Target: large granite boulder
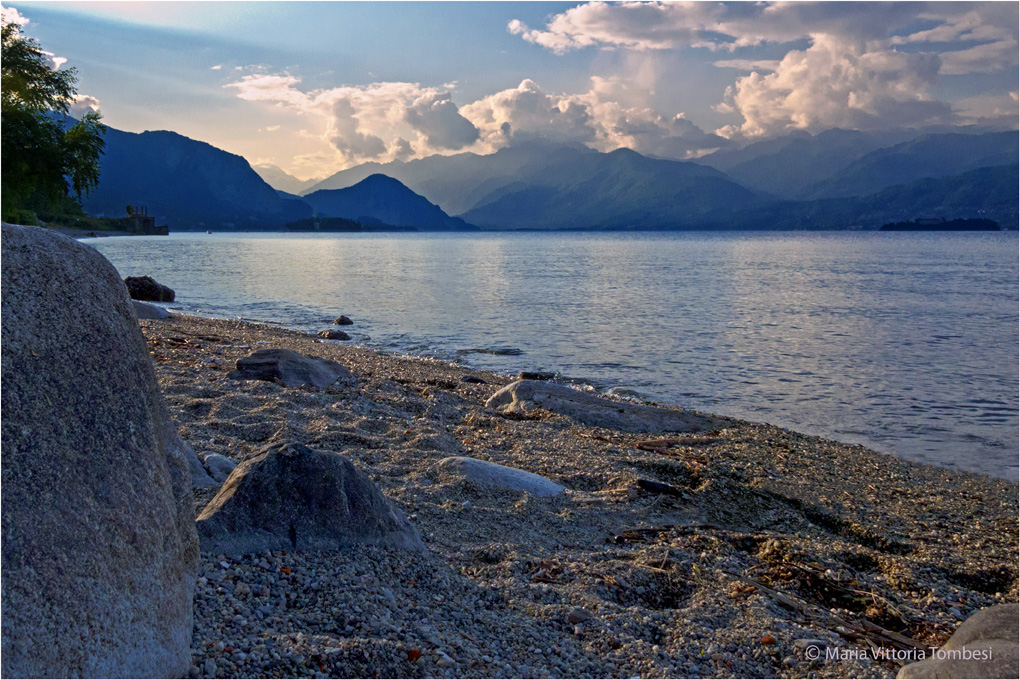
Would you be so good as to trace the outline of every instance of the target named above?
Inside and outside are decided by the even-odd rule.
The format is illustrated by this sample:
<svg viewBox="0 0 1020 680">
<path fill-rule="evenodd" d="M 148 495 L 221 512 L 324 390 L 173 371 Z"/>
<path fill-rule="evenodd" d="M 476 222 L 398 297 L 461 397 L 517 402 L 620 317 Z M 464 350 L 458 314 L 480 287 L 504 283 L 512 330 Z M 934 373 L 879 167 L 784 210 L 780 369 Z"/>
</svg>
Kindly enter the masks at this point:
<svg viewBox="0 0 1020 680">
<path fill-rule="evenodd" d="M 190 666 L 192 603 L 198 556 L 189 469 L 184 446 L 175 431 L 159 389 L 147 348 L 124 285 L 114 267 L 95 250 L 47 229 L 2 224 L 2 248 L 2 442 L 2 675 L 6 677 L 184 677 Z M 66 329 L 87 329 L 88 333 L 68 333 Z"/>
<path fill-rule="evenodd" d="M 294 351 L 285 349 L 262 349 L 236 361 L 236 370 L 229 372 L 226 377 L 241 380 L 260 380 L 280 383 L 288 387 L 310 387 L 325 388 L 340 380 L 354 380 L 353 374 L 339 363 L 317 357 L 309 357 Z"/>
<path fill-rule="evenodd" d="M 985 608 L 972 615 L 960 626 L 943 647 L 923 661 L 901 667 L 897 679 L 928 678 L 1020 678 L 1020 626 L 1018 622 L 1020 607 L 1014 603 Z"/>
<path fill-rule="evenodd" d="M 175 299 L 175 291 L 168 287 L 155 281 L 154 279 L 148 276 L 140 277 L 126 277 L 124 281 L 129 293 L 130 297 L 135 300 L 161 302 L 173 302 Z"/>
<path fill-rule="evenodd" d="M 316 451 L 297 443 L 278 443 L 266 447 L 256 455 L 240 463 L 199 516 L 197 526 L 203 552 L 236 556 L 272 550 L 333 550 L 352 545 L 380 545 L 416 550 L 424 549 L 419 537 L 400 511 L 384 497 L 373 482 L 347 459 L 336 453 Z"/>
<path fill-rule="evenodd" d="M 539 408 L 564 415 L 581 424 L 635 433 L 667 432 L 688 432 L 713 429 L 724 425 L 720 419 L 685 410 L 680 410 L 616 401 L 577 390 L 564 385 L 534 380 L 520 380 L 506 386 L 497 392 L 486 402 L 486 406 L 504 413 L 525 414 L 532 410 Z"/>
<path fill-rule="evenodd" d="M 523 491 L 538 497 L 554 497 L 564 493 L 565 487 L 537 474 L 470 457 L 459 456 L 445 458 L 438 463 L 439 469 L 445 473 L 460 477 L 483 486 L 509 489 Z"/>
</svg>

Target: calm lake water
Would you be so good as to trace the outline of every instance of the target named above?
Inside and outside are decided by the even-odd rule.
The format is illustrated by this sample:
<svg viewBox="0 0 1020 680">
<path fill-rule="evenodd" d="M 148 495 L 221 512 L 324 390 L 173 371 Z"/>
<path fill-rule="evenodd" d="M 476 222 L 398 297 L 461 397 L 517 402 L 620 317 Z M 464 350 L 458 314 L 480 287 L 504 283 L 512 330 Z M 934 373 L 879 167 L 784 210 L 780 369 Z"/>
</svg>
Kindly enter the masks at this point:
<svg viewBox="0 0 1020 680">
<path fill-rule="evenodd" d="M 86 240 L 115 263 L 122 275 L 150 275 L 178 292 L 173 307 L 188 313 L 276 322 L 300 330 L 321 330 L 342 313 L 354 318 L 354 339 L 387 351 L 433 356 L 496 371 L 551 370 L 603 390 L 619 387 L 659 401 L 791 428 L 913 459 L 1016 480 L 1018 475 L 1018 233 L 791 233 L 717 234 L 701 233 L 416 235 L 412 234 L 183 234 Z M 518 355 L 491 355 L 472 350 L 519 349 Z"/>
</svg>

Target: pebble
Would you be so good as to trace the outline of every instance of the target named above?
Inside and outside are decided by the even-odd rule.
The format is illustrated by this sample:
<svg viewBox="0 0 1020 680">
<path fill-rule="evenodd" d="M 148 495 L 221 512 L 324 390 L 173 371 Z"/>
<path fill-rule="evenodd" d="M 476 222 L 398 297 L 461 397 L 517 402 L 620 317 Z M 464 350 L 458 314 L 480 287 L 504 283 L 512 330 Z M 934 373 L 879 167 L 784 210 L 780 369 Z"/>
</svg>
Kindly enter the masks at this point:
<svg viewBox="0 0 1020 680">
<path fill-rule="evenodd" d="M 588 611 L 582 608 L 574 608 L 567 613 L 567 620 L 569 623 L 576 624 L 585 622 L 595 618 L 595 615 Z"/>
</svg>

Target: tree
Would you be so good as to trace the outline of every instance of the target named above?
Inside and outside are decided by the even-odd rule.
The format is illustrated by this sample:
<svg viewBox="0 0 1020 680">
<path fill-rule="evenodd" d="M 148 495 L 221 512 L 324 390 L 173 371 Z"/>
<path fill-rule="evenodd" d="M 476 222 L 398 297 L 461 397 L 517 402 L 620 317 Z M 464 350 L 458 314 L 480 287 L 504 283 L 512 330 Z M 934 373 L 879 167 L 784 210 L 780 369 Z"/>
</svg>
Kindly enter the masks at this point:
<svg viewBox="0 0 1020 680">
<path fill-rule="evenodd" d="M 2 161 L 0 169 L 0 186 L 3 214 L 7 216 L 21 210 L 43 207 L 55 202 L 62 202 L 73 193 L 78 200 L 98 186 L 100 157 L 103 152 L 105 128 L 99 112 L 89 112 L 70 127 L 68 115 L 76 94 L 76 69 L 59 70 L 52 68 L 35 39 L 22 36 L 20 24 L 10 22 L 2 25 L 2 57 L 0 85 L 0 136 L 2 140 Z"/>
</svg>

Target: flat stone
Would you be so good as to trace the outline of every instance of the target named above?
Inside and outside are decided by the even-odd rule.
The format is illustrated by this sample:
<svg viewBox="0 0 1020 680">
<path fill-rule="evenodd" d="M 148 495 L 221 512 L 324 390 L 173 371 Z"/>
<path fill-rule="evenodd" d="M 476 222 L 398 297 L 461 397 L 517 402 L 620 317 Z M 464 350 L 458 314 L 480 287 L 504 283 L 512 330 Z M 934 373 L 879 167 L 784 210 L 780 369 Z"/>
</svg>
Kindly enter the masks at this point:
<svg viewBox="0 0 1020 680">
<path fill-rule="evenodd" d="M 178 436 L 158 386 L 151 358 L 124 284 L 113 265 L 92 248 L 50 230 L 2 224 L 2 247 L 2 417 L 0 423 L 2 454 L 2 676 L 11 677 L 186 677 L 191 666 L 192 604 L 199 557 L 186 446 Z M 84 333 L 66 333 L 68 328 L 85 329 Z"/>
<path fill-rule="evenodd" d="M 896 678 L 1017 678 L 1020 674 L 1020 626 L 1018 622 L 1020 607 L 1014 603 L 985 608 L 972 615 L 962 624 L 938 652 L 925 660 L 902 667 Z"/>
<path fill-rule="evenodd" d="M 218 484 L 220 484 L 225 481 L 238 465 L 233 460 L 221 454 L 213 452 L 203 452 L 202 457 L 202 461 L 210 477 Z"/>
<path fill-rule="evenodd" d="M 346 341 L 351 339 L 350 335 L 343 331 L 334 329 L 330 329 L 317 332 L 318 337 L 329 339 Z"/>
<path fill-rule="evenodd" d="M 142 319 L 164 319 L 171 318 L 172 314 L 167 310 L 161 307 L 143 302 L 132 300 L 132 305 L 135 311 L 137 318 Z"/>
<path fill-rule="evenodd" d="M 564 415 L 577 422 L 591 426 L 602 427 L 635 433 L 668 432 L 689 432 L 715 429 L 723 425 L 723 420 L 691 411 L 673 409 L 615 401 L 558 384 L 541 381 L 521 380 L 508 385 L 497 392 L 486 402 L 486 406 L 508 414 L 525 414 L 534 409 L 543 409 Z"/>
<path fill-rule="evenodd" d="M 440 461 L 438 466 L 445 473 L 458 476 L 484 486 L 512 489 L 526 492 L 539 497 L 548 497 L 557 496 L 566 491 L 564 487 L 534 473 L 489 462 L 470 457 L 449 457 Z"/>
<path fill-rule="evenodd" d="M 197 526 L 203 552 L 235 557 L 275 550 L 333 550 L 352 545 L 382 545 L 414 550 L 424 550 L 417 532 L 409 525 L 399 509 L 386 499 L 371 480 L 346 458 L 337 453 L 316 451 L 297 443 L 279 443 L 271 445 L 239 464 L 198 518 Z"/>
<path fill-rule="evenodd" d="M 191 447 L 184 444 L 184 452 L 189 467 L 191 483 L 192 488 L 203 489 L 218 488 L 220 483 L 211 477 L 206 468 L 199 459 L 197 455 Z"/>
<path fill-rule="evenodd" d="M 260 380 L 274 382 L 279 382 L 288 387 L 313 387 L 324 388 L 340 380 L 353 380 L 354 376 L 348 369 L 336 362 L 316 357 L 309 357 L 287 349 L 261 349 L 237 361 L 235 370 L 228 373 L 226 377 L 241 380 Z"/>
</svg>

